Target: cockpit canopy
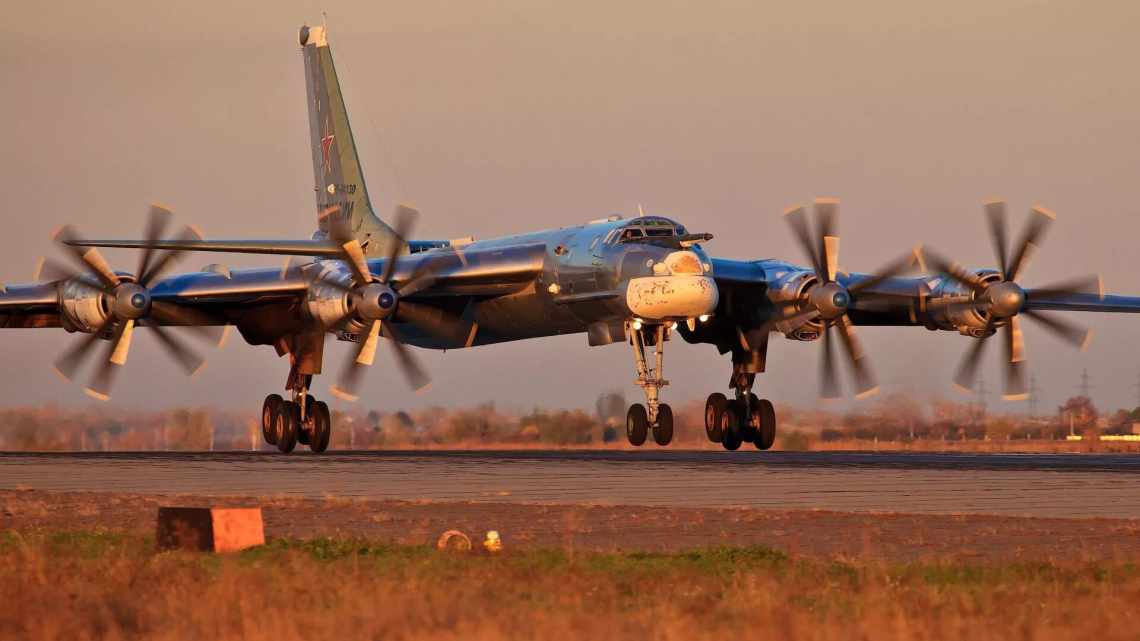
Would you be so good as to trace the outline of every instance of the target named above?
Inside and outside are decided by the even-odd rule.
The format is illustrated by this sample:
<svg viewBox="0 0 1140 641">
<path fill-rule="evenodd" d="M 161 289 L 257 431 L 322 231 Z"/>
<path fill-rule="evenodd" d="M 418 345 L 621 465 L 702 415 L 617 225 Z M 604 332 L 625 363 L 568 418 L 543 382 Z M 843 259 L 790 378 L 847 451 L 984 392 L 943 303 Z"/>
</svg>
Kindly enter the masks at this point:
<svg viewBox="0 0 1140 641">
<path fill-rule="evenodd" d="M 668 241 L 685 236 L 688 232 L 682 225 L 664 217 L 654 216 L 644 216 L 632 219 L 614 230 L 606 238 L 607 243 L 643 242 L 647 240 L 660 239 Z"/>
</svg>

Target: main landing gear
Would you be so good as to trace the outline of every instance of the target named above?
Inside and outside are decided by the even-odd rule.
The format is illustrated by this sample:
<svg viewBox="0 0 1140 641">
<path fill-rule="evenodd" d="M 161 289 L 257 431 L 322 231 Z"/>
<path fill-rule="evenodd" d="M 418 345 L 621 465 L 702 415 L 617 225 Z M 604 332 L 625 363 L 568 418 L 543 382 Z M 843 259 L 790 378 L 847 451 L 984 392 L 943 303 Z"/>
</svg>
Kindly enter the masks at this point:
<svg viewBox="0 0 1140 641">
<path fill-rule="evenodd" d="M 669 383 L 662 377 L 664 342 L 669 339 L 669 328 L 664 325 L 647 326 L 639 322 L 627 322 L 626 330 L 633 348 L 637 377 L 635 384 L 642 388 L 646 396 L 646 404 L 632 404 L 627 411 L 626 424 L 627 438 L 632 445 L 639 446 L 643 445 L 651 431 L 655 443 L 661 446 L 667 446 L 673 438 L 674 428 L 673 412 L 670 405 L 659 402 L 659 389 Z M 645 354 L 647 345 L 654 347 L 655 357 L 654 366 L 650 367 Z"/>
<path fill-rule="evenodd" d="M 751 390 L 755 380 L 755 374 L 741 371 L 739 367 L 735 369 L 730 386 L 735 390 L 735 398 L 730 400 L 723 393 L 713 393 L 707 399 L 705 409 L 705 425 L 707 438 L 713 442 L 719 442 L 727 450 L 737 450 L 743 442 L 752 442 L 759 450 L 767 450 L 773 445 L 776 433 L 776 419 L 773 405 L 769 400 L 758 398 Z"/>
<path fill-rule="evenodd" d="M 268 395 L 263 404 L 261 423 L 263 437 L 266 442 L 276 446 L 283 453 L 291 453 L 297 444 L 308 445 L 313 452 L 318 453 L 324 452 L 328 448 L 331 432 L 331 417 L 328 405 L 308 394 L 308 386 L 311 381 L 311 376 L 299 376 L 299 385 L 291 386 L 292 400 L 286 400 L 277 394 Z"/>
</svg>

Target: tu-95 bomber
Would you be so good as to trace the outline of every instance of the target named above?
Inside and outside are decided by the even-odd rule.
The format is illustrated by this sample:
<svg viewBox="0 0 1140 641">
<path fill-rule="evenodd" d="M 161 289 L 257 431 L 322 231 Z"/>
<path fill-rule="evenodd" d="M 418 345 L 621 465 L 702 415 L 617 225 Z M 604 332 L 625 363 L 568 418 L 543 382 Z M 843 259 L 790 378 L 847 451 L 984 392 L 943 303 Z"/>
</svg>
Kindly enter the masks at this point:
<svg viewBox="0 0 1140 641">
<path fill-rule="evenodd" d="M 838 359 L 849 365 L 857 397 L 871 395 L 879 388 L 854 328 L 863 325 L 916 327 L 957 332 L 972 340 L 954 382 L 970 388 L 989 338 L 1001 335 L 1007 399 L 1024 398 L 1026 354 L 1020 320 L 1034 321 L 1077 348 L 1087 344 L 1090 332 L 1050 312 L 1140 312 L 1140 298 L 1106 295 L 1099 276 L 1079 277 L 1058 284 L 1023 288 L 1020 279 L 1055 215 L 1035 206 L 1022 234 L 1010 243 L 1005 203 L 989 202 L 984 207 L 999 266 L 970 270 L 927 248 L 917 247 L 873 273 L 846 272 L 839 266 L 838 201 L 829 198 L 789 209 L 784 215 L 807 266 L 780 260 L 729 260 L 709 255 L 710 220 L 697 229 L 663 216 L 609 217 L 581 225 L 487 239 L 426 240 L 413 237 L 417 211 L 401 205 L 387 222 L 373 211 L 324 27 L 304 27 L 300 30 L 318 227 L 312 238 L 299 240 L 206 240 L 192 226 L 170 237 L 171 210 L 153 205 L 142 239 L 86 239 L 70 226 L 54 235 L 68 261 L 45 259 L 34 282 L 0 288 L 0 328 L 60 328 L 79 335 L 54 363 L 63 378 L 76 380 L 85 362 L 96 361 L 84 387 L 94 398 L 109 399 L 118 372 L 127 364 L 134 331 L 150 330 L 186 373 L 198 371 L 204 359 L 181 334 L 217 343 L 231 325 L 248 345 L 269 346 L 289 362 L 284 395 L 268 394 L 262 405 L 262 436 L 284 453 L 303 443 L 317 453 L 327 449 L 332 428 L 328 404 L 314 397 L 314 378 L 327 369 L 323 349 L 329 335 L 356 345 L 353 357 L 341 367 L 328 393 L 352 402 L 364 393 L 361 374 L 374 363 L 380 338 L 393 346 L 394 362 L 415 390 L 430 381 L 411 348 L 458 349 L 566 334 L 585 334 L 589 346 L 628 343 L 645 402 L 629 406 L 626 424 L 629 443 L 668 445 L 674 436 L 673 411 L 662 399 L 666 346 L 677 335 L 690 344 L 710 344 L 731 360 L 726 391 L 709 394 L 704 412 L 707 438 L 733 451 L 747 441 L 764 450 L 774 443 L 777 422 L 772 403 L 753 392 L 757 374 L 763 373 L 770 336 L 820 342 L 821 396 L 839 397 Z M 286 265 L 241 270 L 212 265 L 199 272 L 170 273 L 192 251 L 290 256 Z M 139 249 L 135 271 L 115 270 L 99 253 L 101 247 Z"/>
</svg>

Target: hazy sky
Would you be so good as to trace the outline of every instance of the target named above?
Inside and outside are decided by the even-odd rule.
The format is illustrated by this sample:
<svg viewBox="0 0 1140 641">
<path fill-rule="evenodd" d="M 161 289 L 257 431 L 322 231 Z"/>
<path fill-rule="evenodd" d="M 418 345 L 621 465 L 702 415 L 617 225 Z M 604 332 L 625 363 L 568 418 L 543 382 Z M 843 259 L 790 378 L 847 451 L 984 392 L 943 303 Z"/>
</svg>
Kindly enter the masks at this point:
<svg viewBox="0 0 1140 641">
<path fill-rule="evenodd" d="M 643 206 L 717 236 L 707 249 L 723 257 L 801 259 L 779 217 L 784 206 L 822 195 L 842 198 L 842 267 L 871 271 L 921 240 L 972 265 L 994 264 L 979 205 L 986 196 L 1003 195 L 1019 218 L 1038 201 L 1061 216 L 1022 283 L 1040 284 L 1078 273 L 1101 272 L 1113 292 L 1140 294 L 1136 255 L 1140 145 L 1139 4 L 1126 2 L 887 2 L 829 3 L 540 1 L 211 3 L 79 2 L 11 4 L 0 27 L 0 117 L 6 151 L 0 158 L 6 196 L 0 281 L 26 282 L 57 224 L 75 223 L 90 236 L 138 236 L 149 201 L 165 202 L 212 237 L 308 237 L 314 228 L 303 77 L 295 30 L 324 11 L 374 203 L 382 212 L 405 200 L 422 209 L 420 238 L 485 237 L 570 224 Z M 615 388 L 638 397 L 628 347 L 589 348 L 581 335 L 444 353 L 421 352 L 436 381 L 429 392 L 413 397 L 392 369 L 387 347 L 369 377 L 367 406 L 390 409 L 430 403 L 589 406 L 600 391 Z M 270 349 L 231 341 L 196 380 L 184 379 L 151 336 L 139 336 L 114 402 L 149 407 L 216 402 L 253 408 L 284 383 L 288 364 Z M 1098 401 L 1110 406 L 1134 402 L 1140 366 L 1140 317 L 1083 315 L 1098 334 L 1088 353 L 1080 354 L 1027 323 L 1027 353 L 1049 406 L 1073 393 L 1082 367 L 1089 367 Z M 918 329 L 865 328 L 861 332 L 885 389 L 951 393 L 949 382 L 968 338 Z M 73 338 L 60 331 L 6 330 L 0 336 L 6 370 L 0 403 L 87 403 L 78 387 L 60 383 L 48 366 Z M 778 401 L 811 402 L 817 388 L 818 344 L 775 340 L 757 391 Z M 680 402 L 723 388 L 731 365 L 712 348 L 675 340 L 666 353 L 667 399 Z M 202 255 L 183 263 L 187 270 L 220 260 L 239 266 L 273 261 Z M 987 353 L 985 374 L 998 392 L 998 341 Z M 326 368 L 335 372 L 349 352 L 331 340 Z M 119 267 L 133 270 L 133 253 L 110 254 Z"/>
</svg>

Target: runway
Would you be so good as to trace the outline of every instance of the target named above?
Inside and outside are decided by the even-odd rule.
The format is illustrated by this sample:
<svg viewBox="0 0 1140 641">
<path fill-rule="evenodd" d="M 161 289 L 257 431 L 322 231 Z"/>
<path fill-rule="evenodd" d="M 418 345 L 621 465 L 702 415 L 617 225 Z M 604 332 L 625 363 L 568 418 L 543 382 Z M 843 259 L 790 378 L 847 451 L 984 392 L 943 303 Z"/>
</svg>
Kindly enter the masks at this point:
<svg viewBox="0 0 1140 641">
<path fill-rule="evenodd" d="M 776 509 L 814 509 L 870 512 L 975 513 L 1039 516 L 1140 518 L 1140 456 L 1121 454 L 945 454 L 901 453 L 640 451 L 403 451 L 281 455 L 273 453 L 0 453 L 0 489 L 13 489 L 245 496 L 336 497 L 409 500 L 619 504 L 684 507 L 737 506 Z"/>
</svg>

